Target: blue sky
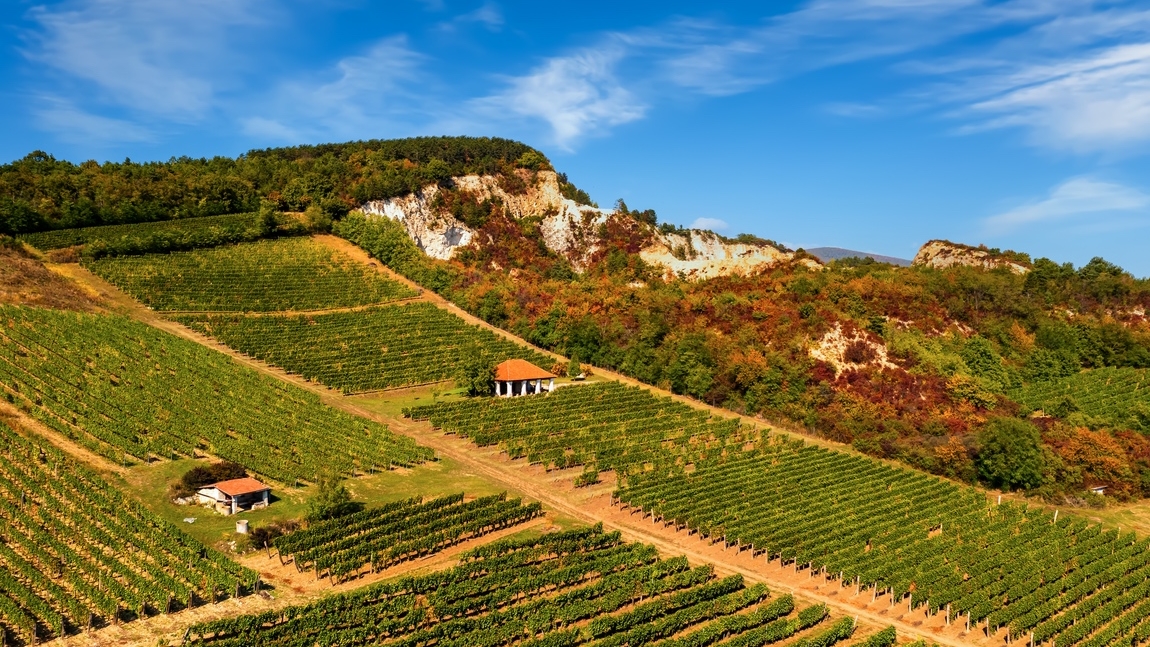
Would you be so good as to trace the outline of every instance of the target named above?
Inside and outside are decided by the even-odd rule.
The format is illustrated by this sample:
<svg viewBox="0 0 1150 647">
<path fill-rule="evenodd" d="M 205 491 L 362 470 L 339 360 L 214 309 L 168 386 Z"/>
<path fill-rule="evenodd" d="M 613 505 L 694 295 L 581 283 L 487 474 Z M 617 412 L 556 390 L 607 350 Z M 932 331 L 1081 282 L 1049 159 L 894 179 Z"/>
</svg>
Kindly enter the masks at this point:
<svg viewBox="0 0 1150 647">
<path fill-rule="evenodd" d="M 654 208 L 662 221 L 708 226 L 726 234 L 749 232 L 796 246 L 835 245 L 908 258 L 931 237 L 1009 248 L 1080 264 L 1099 254 L 1141 276 L 1150 276 L 1150 6 L 1143 2 L 1044 0 L 823 0 L 783 3 L 419 1 L 151 0 L 75 0 L 47 4 L 10 0 L 1 6 L 0 160 L 13 160 L 39 148 L 72 161 L 230 155 L 268 146 L 429 134 L 493 135 L 518 139 L 539 148 L 604 207 L 623 197 L 631 207 Z"/>
</svg>

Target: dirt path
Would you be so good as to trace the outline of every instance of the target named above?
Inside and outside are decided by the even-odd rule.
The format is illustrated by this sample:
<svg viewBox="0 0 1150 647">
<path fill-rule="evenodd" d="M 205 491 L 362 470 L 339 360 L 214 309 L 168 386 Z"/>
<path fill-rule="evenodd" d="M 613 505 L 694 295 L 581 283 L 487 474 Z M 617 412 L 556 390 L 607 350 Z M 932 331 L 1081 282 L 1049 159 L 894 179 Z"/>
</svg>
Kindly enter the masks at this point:
<svg viewBox="0 0 1150 647">
<path fill-rule="evenodd" d="M 189 310 L 180 311 L 172 310 L 157 311 L 166 316 L 209 316 L 214 315 L 223 316 L 232 315 L 248 317 L 270 317 L 275 316 L 284 317 L 318 315 L 359 312 L 371 310 L 383 307 L 415 302 L 426 301 L 423 295 L 376 303 L 354 306 L 350 306 L 309 310 L 295 310 L 263 312 L 259 311 L 232 311 L 210 310 L 205 311 Z"/>
</svg>

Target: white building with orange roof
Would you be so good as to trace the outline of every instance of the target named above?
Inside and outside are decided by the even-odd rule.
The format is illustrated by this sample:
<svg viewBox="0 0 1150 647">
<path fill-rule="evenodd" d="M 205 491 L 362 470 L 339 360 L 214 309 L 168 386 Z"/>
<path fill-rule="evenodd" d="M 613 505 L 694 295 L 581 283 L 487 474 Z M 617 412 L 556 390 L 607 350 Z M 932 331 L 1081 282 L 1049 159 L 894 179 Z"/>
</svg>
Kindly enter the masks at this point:
<svg viewBox="0 0 1150 647">
<path fill-rule="evenodd" d="M 556 375 L 542 369 L 522 359 L 510 359 L 496 366 L 495 375 L 496 395 L 504 397 L 519 396 L 554 391 Z"/>
</svg>

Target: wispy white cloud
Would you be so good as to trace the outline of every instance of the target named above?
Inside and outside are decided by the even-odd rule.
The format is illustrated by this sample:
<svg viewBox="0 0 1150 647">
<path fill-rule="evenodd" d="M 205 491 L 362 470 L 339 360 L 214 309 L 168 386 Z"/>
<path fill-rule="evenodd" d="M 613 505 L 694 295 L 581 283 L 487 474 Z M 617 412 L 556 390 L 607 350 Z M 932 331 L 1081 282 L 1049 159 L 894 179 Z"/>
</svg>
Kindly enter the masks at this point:
<svg viewBox="0 0 1150 647">
<path fill-rule="evenodd" d="M 1137 189 L 1120 184 L 1084 177 L 1078 177 L 1067 180 L 1051 190 L 1045 198 L 1029 202 L 986 219 L 984 223 L 987 235 L 1002 235 L 1033 226 L 1071 225 L 1095 230 L 1101 227 L 1105 230 L 1115 225 L 1126 227 L 1132 224 L 1145 224 L 1150 216 L 1150 195 Z"/>
<path fill-rule="evenodd" d="M 501 30 L 505 22 L 503 14 L 499 6 L 491 2 L 487 2 L 473 10 L 459 15 L 454 18 L 439 25 L 440 31 L 453 31 L 458 27 L 470 24 L 478 24 L 490 31 L 497 32 Z"/>
<path fill-rule="evenodd" d="M 81 144 L 115 144 L 129 142 L 147 142 L 155 140 L 155 134 L 147 128 L 132 122 L 89 113 L 62 99 L 55 97 L 44 97 L 36 101 L 39 107 L 36 114 L 37 123 L 43 130 L 54 133 L 63 141 Z"/>
<path fill-rule="evenodd" d="M 411 49 L 405 36 L 394 36 L 379 40 L 362 53 L 343 58 L 326 70 L 306 78 L 283 83 L 266 100 L 254 103 L 259 109 L 241 117 L 241 123 L 246 134 L 279 142 L 301 141 L 317 138 L 367 138 L 387 135 L 427 119 L 431 100 L 425 91 L 426 84 L 419 70 L 426 57 Z"/>
<path fill-rule="evenodd" d="M 694 220 L 689 226 L 689 228 L 696 229 L 701 229 L 715 231 L 722 231 L 729 228 L 729 224 L 725 221 L 717 218 L 707 217 L 701 217 Z"/>
<path fill-rule="evenodd" d="M 625 54 L 623 46 L 616 44 L 582 50 L 568 55 L 551 58 L 527 74 L 505 79 L 505 88 L 495 94 L 472 101 L 469 106 L 478 117 L 489 119 L 519 118 L 540 119 L 549 125 L 554 143 L 568 150 L 580 138 L 601 133 L 612 127 L 642 118 L 647 108 L 643 101 L 626 88 L 616 75 L 616 67 Z"/>
<path fill-rule="evenodd" d="M 981 130 L 1009 127 L 1026 128 L 1037 143 L 1081 151 L 1120 150 L 1141 145 L 1150 139 L 1150 42 L 1109 47 L 1062 60 L 1034 62 L 978 75 L 963 90 L 970 99 L 964 113 L 976 119 L 964 130 Z"/>
<path fill-rule="evenodd" d="M 119 105 L 139 114 L 151 114 L 175 121 L 193 121 L 212 108 L 218 87 L 225 75 L 220 72 L 234 67 L 234 50 L 226 45 L 231 28 L 261 23 L 262 2 L 227 0 L 186 0 L 179 2 L 154 2 L 150 0 L 78 0 L 54 6 L 33 8 L 29 16 L 38 29 L 25 34 L 25 57 L 48 67 L 68 81 L 84 83 L 95 89 L 96 98 L 106 105 Z"/>
</svg>

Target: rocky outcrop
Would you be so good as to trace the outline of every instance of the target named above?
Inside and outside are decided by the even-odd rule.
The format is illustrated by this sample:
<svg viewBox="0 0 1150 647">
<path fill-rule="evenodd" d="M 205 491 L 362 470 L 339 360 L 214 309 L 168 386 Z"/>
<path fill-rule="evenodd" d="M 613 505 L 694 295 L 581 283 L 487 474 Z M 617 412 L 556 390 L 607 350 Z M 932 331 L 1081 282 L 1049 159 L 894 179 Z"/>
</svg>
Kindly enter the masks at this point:
<svg viewBox="0 0 1150 647">
<path fill-rule="evenodd" d="M 646 263 L 663 266 L 669 273 L 688 279 L 702 279 L 733 274 L 744 275 L 763 267 L 791 261 L 794 257 L 793 253 L 781 251 L 773 246 L 725 242 L 712 232 L 696 230 L 689 230 L 687 234 L 673 233 L 656 235 L 649 244 L 639 252 Z M 799 262 L 812 267 L 819 267 L 818 262 L 805 257 Z"/>
<path fill-rule="evenodd" d="M 562 196 L 558 176 L 552 171 L 531 172 L 521 171 L 518 179 L 527 185 L 525 190 L 507 191 L 499 177 L 472 175 L 453 178 L 454 189 L 469 193 L 478 200 L 497 199 L 508 216 L 517 219 L 542 216 L 540 230 L 546 246 L 550 251 L 566 258 L 577 272 L 582 272 L 602 248 L 601 229 L 613 218 L 630 218 L 614 211 L 579 204 Z M 761 267 L 792 260 L 793 255 L 768 245 L 727 243 L 711 232 L 691 230 L 686 234 L 665 234 L 646 224 L 649 239 L 639 253 L 646 262 L 662 266 L 672 275 L 695 279 L 749 272 Z M 437 205 L 437 195 L 444 189 L 431 183 L 416 194 L 365 203 L 361 208 L 367 215 L 390 218 L 403 224 L 412 240 L 429 256 L 443 260 L 451 258 L 459 249 L 476 241 L 476 231 Z M 817 261 L 803 258 L 803 263 L 817 268 Z"/>
<path fill-rule="evenodd" d="M 497 177 L 472 175 L 453 178 L 454 188 L 473 194 L 478 200 L 497 199 L 511 217 L 518 219 L 531 216 L 544 216 L 540 226 L 547 247 L 552 251 L 567 257 L 578 271 L 584 269 L 588 260 L 597 250 L 594 233 L 614 212 L 578 204 L 562 196 L 557 175 L 549 170 L 533 175 L 523 171 L 520 178 L 529 184 L 524 192 L 510 192 L 504 189 Z M 450 214 L 434 207 L 438 193 L 443 189 L 431 183 L 417 193 L 397 198 L 366 203 L 361 208 L 366 214 L 391 218 L 402 223 L 415 243 L 430 256 L 443 260 L 451 258 L 458 249 L 472 243 L 476 232 Z"/>
<path fill-rule="evenodd" d="M 1029 267 L 986 249 L 967 246 L 940 240 L 932 240 L 923 245 L 913 260 L 913 265 L 931 267 L 941 269 L 958 266 L 980 267 L 986 269 L 1007 268 L 1014 273 L 1023 274 L 1029 271 Z"/>
<path fill-rule="evenodd" d="M 841 323 L 836 323 L 835 328 L 829 331 L 810 348 L 809 354 L 814 359 L 826 362 L 834 367 L 836 374 L 848 369 L 875 366 L 882 368 L 899 368 L 889 360 L 886 346 L 870 337 L 860 330 L 845 331 Z"/>
</svg>

